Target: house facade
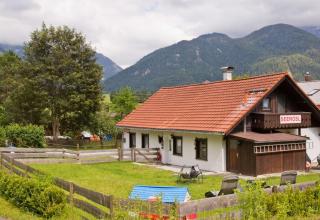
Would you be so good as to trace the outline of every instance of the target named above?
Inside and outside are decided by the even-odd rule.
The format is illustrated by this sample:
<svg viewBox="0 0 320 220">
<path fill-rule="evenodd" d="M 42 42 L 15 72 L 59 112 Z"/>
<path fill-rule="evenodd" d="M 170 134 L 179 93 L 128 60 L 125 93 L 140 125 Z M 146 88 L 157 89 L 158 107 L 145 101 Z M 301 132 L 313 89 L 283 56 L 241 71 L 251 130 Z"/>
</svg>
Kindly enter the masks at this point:
<svg viewBox="0 0 320 220">
<path fill-rule="evenodd" d="M 300 131 L 302 135 L 311 138 L 307 141 L 308 143 L 307 153 L 310 159 L 313 164 L 317 164 L 317 156 L 320 155 L 320 127 L 308 127 L 310 128 L 305 128 Z M 304 79 L 305 77 L 305 80 L 297 83 L 300 87 L 312 101 L 316 104 L 319 109 L 320 107 L 320 81 L 318 80 L 312 80 L 311 74 L 307 73 L 306 73 Z"/>
<path fill-rule="evenodd" d="M 161 152 L 161 162 L 167 164 L 191 166 L 197 164 L 204 170 L 220 172 L 229 171 L 254 176 L 267 173 L 280 172 L 287 170 L 305 170 L 307 143 L 308 139 L 301 134 L 303 128 L 318 127 L 320 120 L 320 113 L 317 107 L 306 95 L 287 73 L 278 73 L 276 74 L 264 75 L 238 80 L 231 80 L 229 76 L 223 78 L 227 80 L 198 84 L 162 88 L 153 95 L 144 103 L 116 125 L 124 129 L 123 140 L 123 148 L 159 148 Z"/>
</svg>

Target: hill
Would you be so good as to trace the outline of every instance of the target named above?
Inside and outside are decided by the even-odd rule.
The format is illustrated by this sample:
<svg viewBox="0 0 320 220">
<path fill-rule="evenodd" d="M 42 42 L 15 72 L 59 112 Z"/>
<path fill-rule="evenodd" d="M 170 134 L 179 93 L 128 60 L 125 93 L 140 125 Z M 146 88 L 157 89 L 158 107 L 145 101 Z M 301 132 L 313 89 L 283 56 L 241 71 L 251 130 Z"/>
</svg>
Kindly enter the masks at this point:
<svg viewBox="0 0 320 220">
<path fill-rule="evenodd" d="M 318 26 L 305 26 L 303 27 L 299 27 L 302 29 L 308 32 L 313 34 L 318 37 L 320 37 L 320 27 Z"/>
<path fill-rule="evenodd" d="M 96 53 L 96 62 L 102 66 L 103 68 L 104 75 L 102 80 L 108 79 L 117 73 L 122 70 L 122 68 L 112 61 L 112 60 L 100 53 Z M 17 54 L 18 56 L 23 57 L 24 53 L 23 50 L 23 46 L 19 45 L 13 45 L 0 43 L 0 53 L 2 53 L 6 51 L 11 50 Z"/>
<path fill-rule="evenodd" d="M 220 71 L 220 67 L 230 65 L 235 67 L 235 75 L 244 74 L 255 74 L 259 73 L 290 70 L 297 79 L 301 79 L 304 73 L 308 71 L 315 74 L 315 78 L 320 79 L 320 68 L 319 64 L 320 56 L 320 39 L 308 32 L 290 25 L 284 24 L 278 24 L 264 27 L 242 38 L 231 38 L 225 34 L 217 33 L 206 34 L 189 41 L 181 41 L 175 44 L 155 51 L 145 56 L 135 64 L 125 69 L 104 82 L 106 91 L 112 91 L 124 86 L 129 86 L 138 90 L 155 90 L 163 86 L 167 86 L 201 82 L 207 80 L 211 81 L 223 79 Z"/>
</svg>

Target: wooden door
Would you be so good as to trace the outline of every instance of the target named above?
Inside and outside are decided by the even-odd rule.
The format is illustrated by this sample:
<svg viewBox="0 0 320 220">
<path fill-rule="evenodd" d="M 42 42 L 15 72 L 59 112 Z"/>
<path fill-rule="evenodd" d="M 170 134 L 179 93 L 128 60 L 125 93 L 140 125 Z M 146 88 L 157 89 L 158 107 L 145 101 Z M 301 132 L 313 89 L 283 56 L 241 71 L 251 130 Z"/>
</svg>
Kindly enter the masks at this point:
<svg viewBox="0 0 320 220">
<path fill-rule="evenodd" d="M 135 148 L 136 146 L 136 134 L 134 133 L 129 133 L 129 147 L 131 148 Z"/>
<path fill-rule="evenodd" d="M 237 173 L 239 172 L 239 160 L 240 162 L 239 154 L 239 150 L 238 141 L 236 140 L 229 140 L 228 153 L 228 159 L 229 167 L 229 171 Z"/>
</svg>

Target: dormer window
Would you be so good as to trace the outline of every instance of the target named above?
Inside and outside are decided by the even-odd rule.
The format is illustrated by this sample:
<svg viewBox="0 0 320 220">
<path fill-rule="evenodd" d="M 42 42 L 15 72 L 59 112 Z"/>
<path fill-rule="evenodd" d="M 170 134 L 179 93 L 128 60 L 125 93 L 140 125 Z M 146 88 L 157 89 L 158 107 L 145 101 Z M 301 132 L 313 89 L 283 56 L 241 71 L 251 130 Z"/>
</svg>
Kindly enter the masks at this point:
<svg viewBox="0 0 320 220">
<path fill-rule="evenodd" d="M 262 104 L 262 110 L 270 110 L 271 108 L 271 99 L 269 98 L 264 98 Z"/>
</svg>

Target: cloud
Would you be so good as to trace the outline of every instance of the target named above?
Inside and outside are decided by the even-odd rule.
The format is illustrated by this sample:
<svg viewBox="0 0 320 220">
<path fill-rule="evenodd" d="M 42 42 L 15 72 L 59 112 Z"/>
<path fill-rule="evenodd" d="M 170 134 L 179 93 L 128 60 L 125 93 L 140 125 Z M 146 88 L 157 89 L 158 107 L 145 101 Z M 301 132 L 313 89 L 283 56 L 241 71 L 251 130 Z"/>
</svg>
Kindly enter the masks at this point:
<svg viewBox="0 0 320 220">
<path fill-rule="evenodd" d="M 182 40 L 189 40 L 205 33 L 218 32 L 226 33 L 233 37 L 243 36 L 263 26 L 276 23 L 287 23 L 300 26 L 320 25 L 320 1 L 316 0 L 236 0 L 126 0 L 119 0 L 115 1 L 109 0 L 15 0 L 0 0 L 0 42 L 19 44 L 28 40 L 31 32 L 40 26 L 43 21 L 47 24 L 58 25 L 67 25 L 81 31 L 98 51 L 103 53 L 120 65 L 125 67 L 131 65 L 147 54 L 161 47 L 167 46 Z"/>
</svg>

